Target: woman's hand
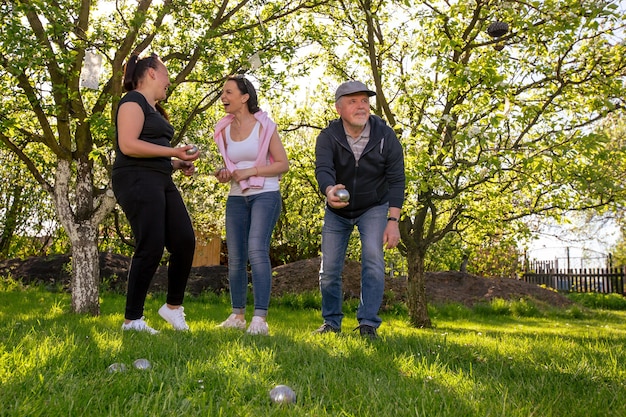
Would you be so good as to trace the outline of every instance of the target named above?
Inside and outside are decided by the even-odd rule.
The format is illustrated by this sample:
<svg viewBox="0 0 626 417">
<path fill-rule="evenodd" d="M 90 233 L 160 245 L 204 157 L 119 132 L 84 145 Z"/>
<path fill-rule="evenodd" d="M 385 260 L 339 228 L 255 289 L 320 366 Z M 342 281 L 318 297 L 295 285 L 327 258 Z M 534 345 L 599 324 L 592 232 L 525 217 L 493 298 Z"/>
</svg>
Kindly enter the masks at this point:
<svg viewBox="0 0 626 417">
<path fill-rule="evenodd" d="M 220 168 L 214 172 L 214 175 L 218 180 L 221 183 L 229 182 L 231 178 L 231 175 L 227 168 L 223 167 L 221 168 Z"/>
<path fill-rule="evenodd" d="M 172 162 L 172 166 L 174 170 L 178 169 L 182 171 L 184 175 L 188 176 L 192 176 L 195 172 L 195 166 L 193 162 L 177 160 L 173 160 Z"/>
<path fill-rule="evenodd" d="M 255 167 L 250 167 L 252 168 L 238 169 L 234 170 L 231 175 L 234 180 L 238 182 L 249 178 L 258 174 L 258 169 Z"/>
<path fill-rule="evenodd" d="M 187 150 L 191 149 L 195 146 L 193 145 L 186 145 L 184 146 L 172 148 L 173 152 L 174 152 L 173 157 L 174 157 L 182 161 L 194 161 L 199 158 L 200 154 L 200 150 L 192 154 L 191 155 L 187 153 Z"/>
</svg>

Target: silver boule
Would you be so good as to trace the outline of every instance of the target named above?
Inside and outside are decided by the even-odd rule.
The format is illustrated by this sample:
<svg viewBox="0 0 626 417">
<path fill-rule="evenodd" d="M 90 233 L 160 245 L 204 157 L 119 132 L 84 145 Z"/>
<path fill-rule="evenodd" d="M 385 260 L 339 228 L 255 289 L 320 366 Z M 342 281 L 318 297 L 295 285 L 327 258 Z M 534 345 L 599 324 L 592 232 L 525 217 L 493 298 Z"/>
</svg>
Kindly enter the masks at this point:
<svg viewBox="0 0 626 417">
<path fill-rule="evenodd" d="M 336 191 L 335 194 L 342 202 L 348 202 L 350 198 L 350 193 L 345 189 L 340 189 Z"/>
<path fill-rule="evenodd" d="M 188 155 L 192 155 L 198 152 L 198 147 L 196 145 L 192 145 L 192 148 L 191 148 L 185 151 Z"/>
<path fill-rule="evenodd" d="M 270 397 L 273 403 L 280 404 L 288 404 L 296 402 L 296 395 L 294 391 L 289 387 L 285 385 L 278 385 L 270 391 Z"/>
<path fill-rule="evenodd" d="M 133 366 L 137 369 L 143 370 L 151 368 L 151 364 L 150 363 L 147 359 L 141 358 L 139 359 L 138 359 L 133 362 Z"/>
<path fill-rule="evenodd" d="M 487 31 L 488 35 L 492 37 L 493 38 L 498 38 L 506 34 L 509 30 L 509 26 L 506 22 L 496 21 L 495 21 L 488 26 Z"/>
<path fill-rule="evenodd" d="M 112 363 L 107 369 L 108 372 L 111 373 L 121 372 L 125 372 L 127 369 L 126 365 L 122 363 Z"/>
</svg>

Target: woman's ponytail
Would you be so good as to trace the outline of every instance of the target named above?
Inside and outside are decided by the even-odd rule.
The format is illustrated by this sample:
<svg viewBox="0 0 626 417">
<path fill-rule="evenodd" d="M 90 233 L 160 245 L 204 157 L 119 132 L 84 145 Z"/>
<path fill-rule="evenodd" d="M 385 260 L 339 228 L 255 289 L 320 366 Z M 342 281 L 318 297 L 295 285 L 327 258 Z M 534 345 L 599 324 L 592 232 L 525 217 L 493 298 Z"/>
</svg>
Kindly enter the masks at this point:
<svg viewBox="0 0 626 417">
<path fill-rule="evenodd" d="M 136 87 L 136 79 L 134 76 L 137 64 L 138 59 L 138 55 L 132 55 L 126 64 L 124 69 L 124 73 L 123 84 L 125 91 L 133 91 Z"/>
</svg>

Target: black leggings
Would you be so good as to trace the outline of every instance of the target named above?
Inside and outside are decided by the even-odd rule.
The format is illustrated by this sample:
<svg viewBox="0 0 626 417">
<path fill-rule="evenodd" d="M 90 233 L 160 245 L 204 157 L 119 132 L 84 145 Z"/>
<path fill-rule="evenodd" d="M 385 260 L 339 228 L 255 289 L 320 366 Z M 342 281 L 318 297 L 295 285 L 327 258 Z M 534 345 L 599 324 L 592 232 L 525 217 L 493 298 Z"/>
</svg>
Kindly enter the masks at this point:
<svg viewBox="0 0 626 417">
<path fill-rule="evenodd" d="M 142 317 L 148 289 L 162 257 L 165 248 L 170 252 L 168 271 L 168 289 L 166 303 L 173 305 L 182 305 L 184 294 L 192 263 L 195 249 L 195 237 L 190 218 L 181 196 L 170 175 L 163 173 L 138 168 L 114 172 L 112 179 L 113 191 L 131 226 L 135 240 L 135 250 L 128 273 L 127 294 L 125 316 L 126 320 L 134 320 Z"/>
</svg>

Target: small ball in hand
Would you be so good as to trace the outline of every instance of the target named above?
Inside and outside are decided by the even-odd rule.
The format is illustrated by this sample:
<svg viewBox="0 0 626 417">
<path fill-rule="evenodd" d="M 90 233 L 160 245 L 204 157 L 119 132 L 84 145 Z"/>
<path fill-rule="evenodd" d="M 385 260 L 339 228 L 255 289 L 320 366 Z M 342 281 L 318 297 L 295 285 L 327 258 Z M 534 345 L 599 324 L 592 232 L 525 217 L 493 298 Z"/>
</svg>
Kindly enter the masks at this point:
<svg viewBox="0 0 626 417">
<path fill-rule="evenodd" d="M 198 147 L 196 145 L 192 145 L 192 148 L 187 149 L 186 151 L 187 155 L 193 155 L 198 152 Z"/>
<path fill-rule="evenodd" d="M 345 189 L 340 189 L 336 191 L 335 194 L 339 199 L 340 201 L 344 202 L 348 202 L 350 198 L 350 196 L 349 192 Z"/>
</svg>

